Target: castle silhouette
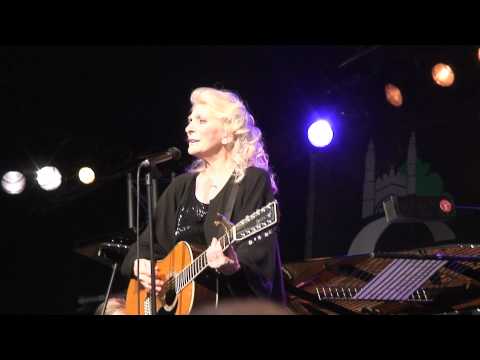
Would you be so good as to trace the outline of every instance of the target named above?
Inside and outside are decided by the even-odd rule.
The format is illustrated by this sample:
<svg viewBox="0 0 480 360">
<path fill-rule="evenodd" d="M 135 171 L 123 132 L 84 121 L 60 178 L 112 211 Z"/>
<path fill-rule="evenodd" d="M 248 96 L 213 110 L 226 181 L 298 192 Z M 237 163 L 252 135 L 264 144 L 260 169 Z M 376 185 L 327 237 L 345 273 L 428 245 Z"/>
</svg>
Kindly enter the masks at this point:
<svg viewBox="0 0 480 360">
<path fill-rule="evenodd" d="M 417 158 L 415 133 L 412 133 L 409 142 L 407 158 L 407 174 L 402 174 L 400 170 L 395 171 L 392 166 L 389 173 L 376 178 L 375 173 L 375 149 L 372 139 L 369 143 L 365 163 L 365 172 L 363 190 L 362 219 L 375 215 L 383 213 L 383 201 L 393 195 L 399 196 L 403 196 L 416 193 L 416 172 Z"/>
</svg>

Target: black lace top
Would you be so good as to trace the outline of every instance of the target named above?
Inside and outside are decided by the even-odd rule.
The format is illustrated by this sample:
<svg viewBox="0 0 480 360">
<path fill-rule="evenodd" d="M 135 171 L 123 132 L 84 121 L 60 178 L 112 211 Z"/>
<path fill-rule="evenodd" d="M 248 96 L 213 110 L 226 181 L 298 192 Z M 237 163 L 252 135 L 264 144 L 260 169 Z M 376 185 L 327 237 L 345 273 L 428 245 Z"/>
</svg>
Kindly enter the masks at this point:
<svg viewBox="0 0 480 360">
<path fill-rule="evenodd" d="M 191 191 L 187 202 L 181 206 L 179 210 L 174 234 L 175 238 L 175 242 L 181 241 L 185 241 L 189 243 L 193 243 L 206 244 L 203 225 L 205 221 L 205 218 L 208 212 L 208 205 L 201 202 L 195 197 L 195 190 Z"/>
</svg>

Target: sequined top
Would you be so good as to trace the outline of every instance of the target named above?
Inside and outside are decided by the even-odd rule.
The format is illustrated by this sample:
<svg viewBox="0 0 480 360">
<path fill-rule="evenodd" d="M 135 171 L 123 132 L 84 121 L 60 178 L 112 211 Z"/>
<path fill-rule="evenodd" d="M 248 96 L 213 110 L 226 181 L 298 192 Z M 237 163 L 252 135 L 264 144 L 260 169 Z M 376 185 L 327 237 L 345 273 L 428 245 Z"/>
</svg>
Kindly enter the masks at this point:
<svg viewBox="0 0 480 360">
<path fill-rule="evenodd" d="M 209 205 L 201 202 L 195 197 L 194 186 L 187 201 L 188 202 L 180 207 L 177 218 L 175 233 L 175 242 L 181 241 L 185 241 L 189 243 L 193 243 L 206 244 L 203 225 L 207 214 Z"/>
</svg>

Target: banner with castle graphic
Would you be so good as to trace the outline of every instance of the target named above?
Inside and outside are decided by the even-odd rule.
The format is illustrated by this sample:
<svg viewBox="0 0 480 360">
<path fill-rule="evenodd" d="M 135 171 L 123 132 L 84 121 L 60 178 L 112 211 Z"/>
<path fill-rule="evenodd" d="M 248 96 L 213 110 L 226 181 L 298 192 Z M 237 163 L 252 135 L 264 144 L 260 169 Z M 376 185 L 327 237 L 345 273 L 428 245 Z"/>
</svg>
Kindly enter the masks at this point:
<svg viewBox="0 0 480 360">
<path fill-rule="evenodd" d="M 430 237 L 433 242 L 447 241 L 455 239 L 455 235 L 447 224 L 437 221 L 428 221 L 417 223 L 397 225 L 386 235 L 389 225 L 384 215 L 383 203 L 391 197 L 401 197 L 409 195 L 426 196 L 438 196 L 444 193 L 443 179 L 437 174 L 430 172 L 430 165 L 419 158 L 417 154 L 415 133 L 411 133 L 405 163 L 399 165 L 396 170 L 392 165 L 389 172 L 377 176 L 375 165 L 376 161 L 374 141 L 369 142 L 365 160 L 365 171 L 363 187 L 362 212 L 362 218 L 365 224 L 352 241 L 348 253 L 350 255 L 372 252 L 378 250 L 398 250 L 410 247 L 418 247 L 423 241 L 418 237 L 426 238 Z M 383 235 L 384 239 L 382 249 L 379 249 L 379 242 Z M 428 231 L 419 237 L 422 228 Z"/>
</svg>

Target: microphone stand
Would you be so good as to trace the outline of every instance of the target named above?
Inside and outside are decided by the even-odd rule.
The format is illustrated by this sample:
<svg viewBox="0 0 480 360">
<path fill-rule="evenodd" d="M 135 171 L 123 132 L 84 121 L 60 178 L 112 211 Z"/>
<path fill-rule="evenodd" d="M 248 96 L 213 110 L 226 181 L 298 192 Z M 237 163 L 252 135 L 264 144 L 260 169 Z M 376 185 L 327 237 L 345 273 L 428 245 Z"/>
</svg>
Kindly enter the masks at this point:
<svg viewBox="0 0 480 360">
<path fill-rule="evenodd" d="M 109 283 L 104 300 L 104 302 L 101 315 L 105 315 L 105 313 L 109 298 L 114 278 L 117 270 L 118 264 L 119 263 L 115 262 L 114 261 L 113 268 Z"/>
<path fill-rule="evenodd" d="M 151 315 L 156 315 L 156 302 L 155 267 L 155 262 L 153 250 L 153 217 L 152 194 L 152 190 L 151 175 L 149 171 L 146 175 L 147 198 L 148 210 L 148 236 L 150 248 L 150 253 L 151 275 L 151 280 L 150 303 Z"/>
<path fill-rule="evenodd" d="M 143 167 L 149 167 L 150 171 L 146 175 L 147 198 L 148 214 L 148 237 L 150 249 L 150 261 L 151 287 L 149 300 L 150 300 L 151 315 L 156 315 L 157 311 L 156 306 L 156 287 L 155 280 L 156 282 L 155 261 L 153 247 L 153 191 L 151 177 L 151 170 L 156 164 L 171 160 L 176 160 L 181 156 L 181 152 L 176 148 L 172 147 L 165 153 L 150 158 L 145 160 L 140 164 L 139 169 Z"/>
</svg>

